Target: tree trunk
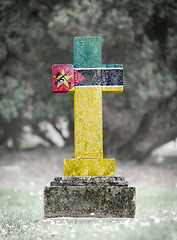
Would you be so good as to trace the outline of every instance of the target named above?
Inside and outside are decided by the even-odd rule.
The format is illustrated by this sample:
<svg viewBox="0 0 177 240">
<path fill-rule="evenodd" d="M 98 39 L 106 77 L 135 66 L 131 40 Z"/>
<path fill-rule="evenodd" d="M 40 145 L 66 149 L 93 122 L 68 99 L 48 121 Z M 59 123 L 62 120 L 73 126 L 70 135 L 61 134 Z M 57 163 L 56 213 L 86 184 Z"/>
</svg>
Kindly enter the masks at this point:
<svg viewBox="0 0 177 240">
<path fill-rule="evenodd" d="M 142 161 L 147 158 L 153 149 L 171 140 L 176 138 L 177 134 L 177 126 L 176 122 L 177 116 L 177 89 L 173 94 L 160 102 L 151 110 L 141 117 L 136 117 L 133 111 L 129 110 L 128 113 L 124 109 L 118 113 L 117 113 L 109 108 L 105 109 L 105 123 L 107 130 L 107 135 L 105 140 L 106 150 L 105 152 L 115 154 L 119 160 L 124 160 L 135 159 L 138 161 Z M 108 120 L 112 118 L 115 113 L 118 120 L 120 117 L 119 123 L 117 127 L 113 128 Z"/>
</svg>

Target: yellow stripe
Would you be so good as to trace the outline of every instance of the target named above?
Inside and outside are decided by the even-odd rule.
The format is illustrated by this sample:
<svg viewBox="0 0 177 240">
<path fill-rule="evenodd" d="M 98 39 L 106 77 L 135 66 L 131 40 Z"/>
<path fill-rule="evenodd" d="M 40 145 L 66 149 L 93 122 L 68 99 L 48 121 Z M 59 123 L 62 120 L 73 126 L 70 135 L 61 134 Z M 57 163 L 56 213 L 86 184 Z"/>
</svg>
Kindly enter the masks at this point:
<svg viewBox="0 0 177 240">
<path fill-rule="evenodd" d="M 123 86 L 101 86 L 102 92 L 115 92 L 120 93 L 118 92 L 123 92 Z"/>
<path fill-rule="evenodd" d="M 103 92 L 116 92 L 118 93 L 123 92 L 123 86 L 86 86 L 80 87 L 82 86 L 77 87 L 77 86 L 68 91 L 69 92 L 75 92 L 76 89 L 81 88 L 86 88 L 90 87 L 97 88 L 95 87 L 99 88 L 97 87 L 101 88 L 102 93 Z M 87 91 L 87 89 L 84 90 Z"/>
</svg>

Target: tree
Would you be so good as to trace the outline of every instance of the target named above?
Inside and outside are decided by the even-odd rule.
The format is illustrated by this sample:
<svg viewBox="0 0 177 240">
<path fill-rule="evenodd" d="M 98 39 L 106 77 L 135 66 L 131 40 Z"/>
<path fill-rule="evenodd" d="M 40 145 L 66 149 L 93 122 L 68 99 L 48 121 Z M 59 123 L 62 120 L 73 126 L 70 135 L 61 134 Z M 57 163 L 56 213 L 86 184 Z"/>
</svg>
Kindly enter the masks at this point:
<svg viewBox="0 0 177 240">
<path fill-rule="evenodd" d="M 14 140 L 14 146 L 18 146 L 18 141 L 22 130 L 22 126 L 26 124 L 31 125 L 35 132 L 46 137 L 39 128 L 39 122 L 43 120 L 49 121 L 56 127 L 58 116 L 64 116 L 70 120 L 70 133 L 72 133 L 72 122 L 73 96 L 69 94 L 51 94 L 51 65 L 55 63 L 71 63 L 73 48 L 71 44 L 74 36 L 101 36 L 103 40 L 103 63 L 123 63 L 125 72 L 125 92 L 121 94 L 104 94 L 104 146 L 105 153 L 111 152 L 118 155 L 119 159 L 133 159 L 142 160 L 156 147 L 176 137 L 177 133 L 177 128 L 175 120 L 177 115 L 177 78 L 176 61 L 177 57 L 176 38 L 177 5 L 175 1 L 157 0 L 143 2 L 139 0 L 135 2 L 128 0 L 123 1 L 107 0 L 87 0 L 59 1 L 40 0 L 17 1 L 1 2 L 0 19 L 0 60 L 1 64 L 0 87 L 0 114 L 1 118 L 0 141 L 5 145 L 8 137 L 11 136 Z"/>
</svg>

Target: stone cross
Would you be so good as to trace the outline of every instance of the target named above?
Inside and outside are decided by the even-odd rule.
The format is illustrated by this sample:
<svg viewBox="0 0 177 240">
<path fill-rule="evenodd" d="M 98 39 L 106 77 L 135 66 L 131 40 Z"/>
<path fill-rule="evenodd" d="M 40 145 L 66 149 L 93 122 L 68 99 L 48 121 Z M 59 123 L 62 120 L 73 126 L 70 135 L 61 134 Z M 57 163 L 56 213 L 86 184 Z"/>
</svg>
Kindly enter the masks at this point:
<svg viewBox="0 0 177 240">
<path fill-rule="evenodd" d="M 64 159 L 64 176 L 60 177 L 55 177 L 50 186 L 46 186 L 44 190 L 44 211 L 45 217 L 86 217 L 131 218 L 135 216 L 136 203 L 135 202 L 135 187 L 129 187 L 127 182 L 124 177 L 114 176 L 115 166 L 115 160 L 111 158 L 103 158 L 103 140 L 102 117 L 102 92 L 123 92 L 123 65 L 103 65 L 101 53 L 101 39 L 97 37 L 76 37 L 74 40 L 74 65 L 53 65 L 52 70 L 53 88 L 53 92 L 74 92 L 74 119 L 75 153 L 75 159 Z"/>
<path fill-rule="evenodd" d="M 123 92 L 123 65 L 106 65 L 102 64 L 102 53 L 101 38 L 97 37 L 74 37 L 74 65 L 53 65 L 53 92 L 74 92 L 74 132 L 75 158 L 64 160 L 64 176 L 114 176 L 115 172 L 115 159 L 111 158 L 103 158 L 103 147 L 102 102 L 102 92 Z"/>
</svg>

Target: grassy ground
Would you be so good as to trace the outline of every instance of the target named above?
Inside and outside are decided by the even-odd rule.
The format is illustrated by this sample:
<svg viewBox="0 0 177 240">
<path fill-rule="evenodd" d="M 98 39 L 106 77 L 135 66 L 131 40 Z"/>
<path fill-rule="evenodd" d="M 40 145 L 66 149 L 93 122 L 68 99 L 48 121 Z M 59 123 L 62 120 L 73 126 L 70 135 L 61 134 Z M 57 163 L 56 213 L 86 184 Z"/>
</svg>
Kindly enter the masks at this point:
<svg viewBox="0 0 177 240">
<path fill-rule="evenodd" d="M 7 176 L 4 175 L 0 186 L 0 239 L 59 239 L 63 240 L 74 239 L 82 239 L 86 240 L 95 239 L 148 239 L 162 240 L 169 239 L 177 240 L 177 180 L 176 171 L 168 167 L 162 168 L 154 166 L 144 165 L 119 165 L 118 171 L 122 174 L 117 175 L 126 175 L 126 179 L 137 189 L 137 207 L 135 219 L 79 219 L 43 219 L 43 189 L 45 184 L 52 180 L 51 175 L 55 176 L 62 171 L 61 166 L 62 153 L 59 158 L 52 152 L 48 153 L 54 156 L 47 162 L 48 157 L 45 152 L 39 156 L 34 153 L 21 153 L 13 156 L 13 161 L 5 154 L 1 159 L 2 170 L 5 165 L 20 167 L 20 171 L 16 180 L 10 181 L 13 176 L 12 172 Z M 3 178 L 8 178 L 10 183 L 2 184 Z"/>
</svg>

